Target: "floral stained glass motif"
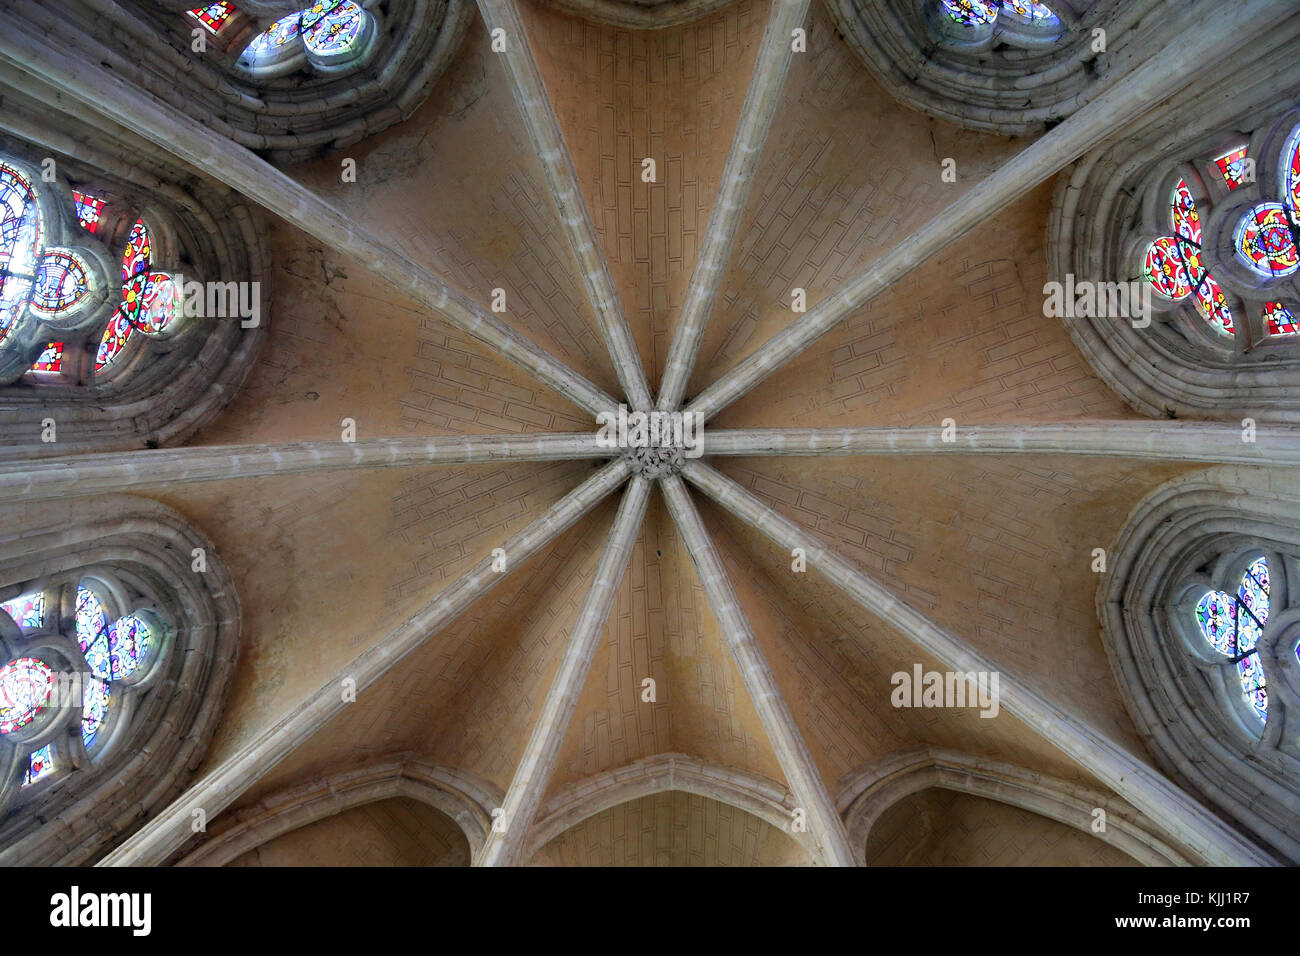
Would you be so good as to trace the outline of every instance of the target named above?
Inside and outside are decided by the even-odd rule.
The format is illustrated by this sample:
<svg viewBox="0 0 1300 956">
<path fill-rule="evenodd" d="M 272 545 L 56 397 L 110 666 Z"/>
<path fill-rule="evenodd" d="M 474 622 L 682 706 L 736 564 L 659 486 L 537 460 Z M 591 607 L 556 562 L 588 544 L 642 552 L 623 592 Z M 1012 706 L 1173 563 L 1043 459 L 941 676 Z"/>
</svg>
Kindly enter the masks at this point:
<svg viewBox="0 0 1300 956">
<path fill-rule="evenodd" d="M 328 2 L 321 0 L 303 13 L 301 30 L 304 44 L 313 53 L 324 56 L 344 53 L 351 49 L 359 38 L 364 22 L 364 14 L 362 8 L 351 0 Z"/>
<path fill-rule="evenodd" d="M 1202 227 L 1196 202 L 1186 181 L 1180 179 L 1171 195 L 1171 226 L 1175 235 L 1158 237 L 1148 246 L 1144 259 L 1144 273 L 1146 278 L 1159 293 L 1175 301 L 1194 293 L 1194 301 L 1203 318 L 1219 332 L 1230 335 L 1234 332 L 1233 317 L 1224 292 L 1205 266 L 1202 249 Z"/>
<path fill-rule="evenodd" d="M 81 734 L 84 746 L 88 749 L 93 745 L 106 719 L 111 696 L 111 687 L 107 681 L 89 677 L 84 683 L 83 692 L 83 704 Z"/>
<path fill-rule="evenodd" d="M 1244 145 L 1219 156 L 1214 162 L 1230 191 L 1246 182 L 1247 158 L 1248 147 Z"/>
<path fill-rule="evenodd" d="M 1293 235 L 1285 207 L 1278 203 L 1266 202 L 1253 207 L 1240 220 L 1234 234 L 1234 246 L 1239 257 L 1256 273 L 1268 277 L 1290 275 L 1300 269 L 1300 253 Z"/>
<path fill-rule="evenodd" d="M 100 371 L 117 357 L 126 345 L 134 330 L 133 326 L 120 309 L 119 309 L 109 321 L 96 354 L 95 371 Z"/>
<path fill-rule="evenodd" d="M 1055 15 L 1047 5 L 1036 0 L 1002 0 L 1002 9 L 1011 11 L 1027 19 L 1036 20 L 1043 20 L 1052 19 Z"/>
<path fill-rule="evenodd" d="M 1300 333 L 1300 326 L 1288 308 L 1282 302 L 1268 302 L 1263 306 L 1262 313 L 1268 335 L 1290 335 Z"/>
<path fill-rule="evenodd" d="M 44 593 L 39 591 L 23 595 L 6 602 L 0 603 L 0 609 L 7 613 L 20 628 L 25 630 L 38 629 L 42 626 L 44 607 Z"/>
<path fill-rule="evenodd" d="M 89 232 L 96 233 L 101 215 L 106 204 L 104 200 L 93 197 L 74 190 L 72 194 L 79 224 Z"/>
<path fill-rule="evenodd" d="M 54 684 L 54 672 L 45 664 L 33 657 L 21 657 L 11 661 L 0 669 L 0 734 L 9 734 L 28 724 L 41 712 L 49 698 Z"/>
<path fill-rule="evenodd" d="M 977 26 L 994 22 L 998 14 L 998 7 L 994 0 L 942 0 L 942 7 L 949 17 L 957 23 L 967 26 Z"/>
<path fill-rule="evenodd" d="M 218 33 L 226 24 L 236 11 L 230 3 L 221 0 L 189 11 L 190 15 L 196 19 L 214 34 Z"/>
<path fill-rule="evenodd" d="M 136 276 L 148 271 L 151 263 L 152 249 L 149 231 L 143 219 L 138 219 L 129 234 L 122 262 L 122 279 L 124 284 Z"/>
<path fill-rule="evenodd" d="M 89 281 L 85 270 L 75 257 L 65 252 L 53 251 L 45 254 L 39 264 L 35 285 L 31 295 L 32 307 L 44 313 L 57 313 L 74 305 L 84 297 L 89 289 Z"/>
<path fill-rule="evenodd" d="M 50 342 L 45 348 L 29 371 L 45 373 L 56 373 L 60 371 L 62 363 L 64 344 L 60 342 Z"/>
<path fill-rule="evenodd" d="M 29 759 L 29 766 L 24 775 L 23 786 L 29 785 L 49 775 L 54 769 L 52 745 L 48 744 L 32 752 Z"/>
<path fill-rule="evenodd" d="M 1269 570 L 1266 558 L 1259 558 L 1246 569 L 1235 595 L 1229 595 L 1222 591 L 1208 591 L 1199 599 L 1195 614 L 1201 633 L 1217 652 L 1232 660 L 1242 687 L 1243 696 L 1260 722 L 1266 721 L 1268 709 L 1265 674 L 1256 648 L 1269 618 Z"/>
</svg>

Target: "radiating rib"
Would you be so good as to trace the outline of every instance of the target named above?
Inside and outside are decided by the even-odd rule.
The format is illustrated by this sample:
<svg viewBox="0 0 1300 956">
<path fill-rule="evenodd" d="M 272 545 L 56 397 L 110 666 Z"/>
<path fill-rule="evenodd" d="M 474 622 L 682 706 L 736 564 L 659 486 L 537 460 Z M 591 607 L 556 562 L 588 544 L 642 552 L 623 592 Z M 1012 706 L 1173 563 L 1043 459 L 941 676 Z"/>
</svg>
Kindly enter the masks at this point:
<svg viewBox="0 0 1300 956">
<path fill-rule="evenodd" d="M 841 289 L 820 301 L 809 313 L 801 315 L 701 393 L 688 408 L 710 418 L 913 269 L 1002 210 L 1034 186 L 1042 182 L 1116 130 L 1191 82 L 1194 78 L 1263 30 L 1280 28 L 1276 0 L 1243 0 L 1229 7 L 1207 2 L 1189 8 L 1188 19 L 1201 18 L 1200 27 L 1180 34 L 1178 42 L 1166 48 L 1024 150 L 911 235 L 872 262 Z"/>
<path fill-rule="evenodd" d="M 792 55 L 792 31 L 805 21 L 809 0 L 772 0 L 769 17 L 723 174 L 687 293 L 675 325 L 657 406 L 661 410 L 676 410 L 682 402 L 744 209 L 753 178 L 781 96 Z"/>
<path fill-rule="evenodd" d="M 717 552 L 681 479 L 673 474 L 661 480 L 668 508 L 694 563 L 711 606 L 798 806 L 805 810 L 810 831 L 819 846 L 823 860 L 829 865 L 856 866 L 843 823 L 775 678 L 759 646 Z"/>
<path fill-rule="evenodd" d="M 451 324 L 488 346 L 593 415 L 617 408 L 613 398 L 401 252 L 389 246 L 319 196 L 252 153 L 176 109 L 93 64 L 56 51 L 40 37 L 26 32 L 19 17 L 9 16 L 0 35 L 0 57 L 28 71 L 43 82 L 29 84 L 25 91 L 59 111 L 70 105 L 58 96 L 60 92 L 88 109 L 130 125 L 151 142 L 243 194 L 325 244 L 349 256 L 442 316 Z"/>
<path fill-rule="evenodd" d="M 442 629 L 567 528 L 623 482 L 632 470 L 627 458 L 612 461 L 501 545 L 505 552 L 508 572 L 493 571 L 494 557 L 486 557 L 377 644 L 353 660 L 347 667 L 240 750 L 201 778 L 167 808 L 101 861 L 100 865 L 132 866 L 160 864 L 191 837 L 192 810 L 201 809 L 209 821 L 347 706 L 340 691 L 345 679 L 352 679 L 358 695 L 371 686 L 401 660 Z"/>
<path fill-rule="evenodd" d="M 552 773 L 617 592 L 642 525 L 652 482 L 636 474 L 629 483 L 589 590 L 570 635 L 569 642 L 507 792 L 501 814 L 476 861 L 479 866 L 503 866 L 516 864 Z"/>
<path fill-rule="evenodd" d="M 361 440 L 353 443 L 334 441 L 189 447 L 82 455 L 32 461 L 0 462 L 0 502 L 43 500 L 149 487 L 238 478 L 249 478 L 314 472 L 397 467 L 425 464 L 483 463 L 498 461 L 537 461 L 609 457 L 617 450 L 597 446 L 594 433 L 528 435 L 495 435 Z"/>
<path fill-rule="evenodd" d="M 999 673 L 1000 705 L 1134 805 L 1208 863 L 1216 865 L 1270 865 L 1273 860 L 1168 779 L 1096 729 L 1053 702 L 1025 682 L 900 600 L 888 589 L 823 544 L 818 538 L 780 515 L 734 481 L 695 460 L 683 468 L 683 475 L 727 510 L 750 525 L 784 550 L 803 548 L 808 568 L 815 568 L 871 614 L 887 622 L 946 667 L 957 673 Z"/>
<path fill-rule="evenodd" d="M 952 441 L 944 441 L 942 426 L 720 429 L 704 431 L 704 454 L 724 456 L 881 455 L 1044 454 L 1111 457 L 1135 459 L 1294 466 L 1300 464 L 1300 427 L 1285 425 L 1258 425 L 1252 430 L 1233 424 L 1155 420 L 1004 425 L 956 425 Z"/>
<path fill-rule="evenodd" d="M 499 28 L 505 30 L 505 60 L 524 123 L 547 178 L 548 183 L 621 384 L 634 410 L 649 410 L 651 399 L 644 367 L 582 193 L 570 155 L 563 138 L 554 108 L 547 94 L 514 0 L 478 0 L 479 10 L 490 29 Z"/>
</svg>

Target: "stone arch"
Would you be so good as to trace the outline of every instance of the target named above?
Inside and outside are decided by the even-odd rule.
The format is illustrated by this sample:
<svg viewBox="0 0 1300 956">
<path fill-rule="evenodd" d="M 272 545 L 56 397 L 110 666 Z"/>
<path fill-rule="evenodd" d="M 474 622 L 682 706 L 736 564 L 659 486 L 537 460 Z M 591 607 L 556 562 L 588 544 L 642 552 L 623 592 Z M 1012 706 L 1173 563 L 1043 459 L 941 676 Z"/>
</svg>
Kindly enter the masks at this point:
<svg viewBox="0 0 1300 956">
<path fill-rule="evenodd" d="M 1169 232 L 1167 201 L 1171 182 L 1184 178 L 1208 210 L 1203 251 L 1210 272 L 1220 281 L 1242 329 L 1233 337 L 1214 334 L 1189 302 L 1169 303 L 1156 294 L 1149 325 L 1107 315 L 1064 315 L 1061 320 L 1095 372 L 1135 410 L 1152 417 L 1240 420 L 1245 417 L 1288 422 L 1300 421 L 1300 349 L 1285 341 L 1266 341 L 1250 329 L 1264 298 L 1285 298 L 1294 288 L 1293 280 L 1248 286 L 1220 238 L 1243 203 L 1271 197 L 1263 178 L 1281 150 L 1280 134 L 1295 127 L 1300 117 L 1287 109 L 1300 85 L 1300 66 L 1279 54 L 1271 37 L 1249 62 L 1233 63 L 1233 73 L 1243 77 L 1228 97 L 1217 82 L 1201 80 L 1173 99 L 1169 109 L 1144 119 L 1059 174 L 1047 234 L 1048 278 L 1052 283 L 1125 283 L 1144 287 L 1142 253 L 1161 231 Z M 1231 190 L 1213 172 L 1211 159 L 1230 146 L 1247 142 L 1260 171 L 1260 181 Z"/>
<path fill-rule="evenodd" d="M 807 832 L 790 832 L 794 799 L 783 785 L 744 771 L 714 766 L 683 754 L 661 754 L 576 782 L 563 788 L 542 806 L 527 841 L 524 858 L 528 858 L 564 831 L 609 808 L 653 794 L 676 790 L 712 799 L 755 816 L 790 836 L 815 860 L 818 851 L 813 835 Z"/>
<path fill-rule="evenodd" d="M 735 0 L 542 0 L 548 5 L 575 16 L 601 23 L 633 29 L 660 29 L 679 25 L 704 17 L 729 4 Z"/>
<path fill-rule="evenodd" d="M 468 842 L 472 855 L 481 848 L 492 822 L 491 812 L 505 796 L 493 785 L 462 772 L 407 755 L 353 770 L 338 772 L 306 785 L 291 787 L 263 799 L 256 806 L 241 811 L 178 861 L 180 866 L 221 866 L 278 837 L 353 808 L 395 797 L 409 797 L 441 811 L 456 823 Z"/>
<path fill-rule="evenodd" d="M 0 601 L 37 589 L 52 592 L 89 574 L 145 596 L 167 624 L 168 645 L 145 684 L 129 689 L 130 712 L 113 730 L 114 742 L 93 759 L 77 749 L 80 708 L 48 729 L 57 748 L 67 746 L 63 766 L 49 779 L 21 788 L 22 767 L 16 762 L 27 753 L 5 742 L 7 776 L 0 783 L 0 801 L 9 805 L 0 825 L 0 864 L 77 865 L 88 863 L 175 798 L 194 776 L 221 714 L 238 649 L 241 614 L 230 575 L 209 541 L 172 509 L 151 500 L 121 495 L 103 496 L 32 507 L 6 517 L 0 545 Z M 66 608 L 38 636 L 13 634 L 6 616 L 4 640 L 11 650 L 62 642 L 70 609 Z M 202 549 L 206 570 L 194 572 L 194 549 Z"/>
<path fill-rule="evenodd" d="M 910 795 L 932 788 L 953 790 L 1015 806 L 1091 834 L 1145 865 L 1191 865 L 1188 857 L 1138 812 L 1123 801 L 1095 790 L 1033 772 L 1006 763 L 939 748 L 917 747 L 888 754 L 842 781 L 837 804 L 843 814 L 858 865 L 866 865 L 866 844 L 872 828 L 885 811 Z M 1106 831 L 1098 833 L 1090 830 L 1095 807 L 1106 810 Z"/>
<path fill-rule="evenodd" d="M 92 145 L 79 140 L 89 132 L 76 121 L 17 98 L 8 104 L 0 124 L 0 155 L 33 174 L 52 162 L 54 180 L 35 183 L 57 244 L 92 250 L 105 280 L 113 285 L 109 295 L 71 328 L 29 321 L 0 347 L 0 405 L 0 440 L 15 459 L 176 444 L 210 422 L 225 408 L 250 370 L 268 331 L 271 273 L 266 221 L 260 211 L 213 184 L 188 178 L 174 162 L 160 159 L 155 170 L 130 160 L 129 133 L 94 135 Z M 134 331 L 121 355 L 104 369 L 96 369 L 96 349 L 123 298 L 122 255 L 136 219 L 146 220 L 155 248 L 155 269 L 190 283 L 231 284 L 248 300 L 251 319 L 187 317 L 157 336 Z M 56 375 L 23 374 L 47 343 L 55 339 L 63 344 L 63 369 Z M 77 225 L 73 189 L 102 198 L 104 205 L 94 233 Z M 49 441 L 43 422 L 54 420 L 54 441 Z"/>
<path fill-rule="evenodd" d="M 1300 615 L 1295 607 L 1297 558 L 1300 554 L 1300 497 L 1282 492 L 1267 477 L 1244 468 L 1218 468 L 1181 477 L 1163 485 L 1138 504 L 1109 553 L 1112 566 L 1098 590 L 1097 605 L 1103 640 L 1127 707 L 1163 769 L 1194 794 L 1287 860 L 1300 861 L 1300 740 L 1294 727 L 1300 708 L 1300 660 L 1296 656 Z M 1253 727 L 1232 698 L 1233 690 L 1185 629 L 1189 588 L 1204 591 L 1217 585 L 1217 572 L 1256 552 L 1273 555 L 1285 566 L 1273 572 L 1282 588 L 1258 645 L 1268 679 L 1269 717 L 1263 728 Z"/>
<path fill-rule="evenodd" d="M 955 42 L 936 28 L 936 0 L 825 0 L 839 32 L 876 80 L 899 101 L 926 114 L 967 128 L 1015 136 L 1039 133 L 1072 114 L 1108 85 L 1107 78 L 1124 74 L 1134 57 L 1160 47 L 1159 38 L 1169 14 L 1160 0 L 1049 0 L 1058 21 L 1046 31 L 1031 24 L 1010 24 L 1011 17 L 999 15 L 999 25 L 965 42 Z M 1096 29 L 1105 31 L 1105 55 L 1095 50 Z"/>
<path fill-rule="evenodd" d="M 351 144 L 404 120 L 420 106 L 453 59 L 476 14 L 473 0 L 360 0 L 377 29 L 366 59 L 341 73 L 298 71 L 289 76 L 257 77 L 239 66 L 239 57 L 252 39 L 279 17 L 309 5 L 268 0 L 233 4 L 246 15 L 212 37 L 201 55 L 190 49 L 196 22 L 184 12 L 196 5 L 172 0 L 123 0 L 114 6 L 115 33 L 125 45 L 109 44 L 81 29 L 78 22 L 103 10 L 104 0 L 71 0 L 60 7 L 62 17 L 32 9 L 32 22 L 45 21 L 47 41 L 69 56 L 90 56 L 103 59 L 117 73 L 248 148 L 278 163 L 296 163 Z M 126 55 L 125 48 L 139 51 L 139 56 Z"/>
</svg>

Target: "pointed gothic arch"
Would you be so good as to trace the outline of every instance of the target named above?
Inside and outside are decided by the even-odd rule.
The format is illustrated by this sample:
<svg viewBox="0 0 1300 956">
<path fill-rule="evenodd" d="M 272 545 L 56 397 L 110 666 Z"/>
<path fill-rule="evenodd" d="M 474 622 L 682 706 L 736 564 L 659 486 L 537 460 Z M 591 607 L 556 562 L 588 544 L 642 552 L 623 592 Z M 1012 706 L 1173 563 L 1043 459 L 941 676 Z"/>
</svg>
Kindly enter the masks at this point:
<svg viewBox="0 0 1300 956">
<path fill-rule="evenodd" d="M 7 196 L 3 261 L 27 258 L 42 264 L 57 261 L 63 272 L 24 281 L 22 268 L 1 267 L 11 292 L 0 337 L 0 440 L 16 458 L 174 444 L 214 418 L 230 401 L 266 337 L 269 324 L 270 260 L 264 216 L 232 195 L 194 182 L 183 188 L 154 177 L 132 181 L 107 162 L 110 141 L 67 157 L 11 135 L 0 137 L 0 187 Z M 34 116 L 16 102 L 0 125 L 32 132 Z M 46 116 L 46 141 L 59 141 L 62 118 Z M 19 238 L 19 223 L 29 221 L 31 237 Z M 66 125 L 83 132 L 74 119 Z"/>
<path fill-rule="evenodd" d="M 177 796 L 196 770 L 220 717 L 237 653 L 241 614 L 230 575 L 209 541 L 174 511 L 158 503 L 128 496 L 106 495 L 7 515 L 0 551 L 0 639 L 8 661 L 37 662 L 37 681 L 0 677 L 0 787 L 0 863 L 32 865 L 86 864 Z"/>
<path fill-rule="evenodd" d="M 1124 284 L 1152 299 L 1150 322 L 1066 308 L 1062 321 L 1098 375 L 1138 412 L 1155 417 L 1300 421 L 1300 325 L 1300 291 L 1294 271 L 1280 265 L 1286 255 L 1296 260 L 1296 204 L 1286 180 L 1296 151 L 1300 113 L 1291 108 L 1300 89 L 1300 69 L 1263 45 L 1241 64 L 1240 90 L 1225 98 L 1219 83 L 1201 83 L 1177 97 L 1167 115 L 1148 117 L 1111 143 L 1088 154 L 1058 178 L 1048 229 L 1048 279 L 1072 289 L 1079 284 Z M 1276 220 L 1252 228 L 1251 237 L 1263 259 L 1262 240 L 1278 239 L 1277 270 L 1246 262 L 1238 247 L 1250 216 L 1267 207 Z"/>
<path fill-rule="evenodd" d="M 1166 772 L 1285 859 L 1300 860 L 1300 736 L 1295 728 L 1300 709 L 1300 530 L 1300 497 L 1281 491 L 1254 470 L 1227 467 L 1180 477 L 1156 490 L 1138 505 L 1110 552 L 1111 568 L 1098 591 L 1097 603 L 1102 635 L 1128 709 Z M 1267 562 L 1267 577 L 1257 570 Z"/>
<path fill-rule="evenodd" d="M 188 12 L 214 6 L 188 0 L 69 0 L 58 17 L 30 9 L 31 21 L 44 21 L 46 42 L 66 56 L 106 61 L 116 73 L 275 163 L 299 162 L 351 144 L 408 118 L 426 99 L 436 82 L 452 62 L 476 14 L 473 0 L 355 0 L 231 1 L 232 15 L 208 25 Z M 348 28 L 319 43 L 302 41 L 308 31 L 294 31 L 285 44 L 254 44 L 277 22 L 305 13 L 332 19 L 343 2 L 356 10 Z M 122 42 L 106 46 L 80 26 L 109 15 Z"/>
</svg>

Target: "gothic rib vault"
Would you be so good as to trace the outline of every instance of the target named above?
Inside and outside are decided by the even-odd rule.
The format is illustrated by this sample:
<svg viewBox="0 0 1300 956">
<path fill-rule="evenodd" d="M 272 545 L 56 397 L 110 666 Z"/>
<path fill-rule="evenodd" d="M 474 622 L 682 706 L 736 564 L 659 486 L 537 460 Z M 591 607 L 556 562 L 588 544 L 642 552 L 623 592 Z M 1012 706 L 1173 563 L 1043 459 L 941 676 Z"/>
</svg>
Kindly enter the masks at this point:
<svg viewBox="0 0 1300 956">
<path fill-rule="evenodd" d="M 1041 315 L 1045 231 L 1054 175 L 1275 25 L 1276 5 L 1249 0 L 1157 61 L 1137 65 L 1051 131 L 1021 141 L 943 126 L 890 101 L 836 37 L 825 9 L 807 0 L 743 0 L 654 32 L 600 24 L 524 0 L 479 0 L 479 19 L 427 103 L 395 127 L 313 162 L 280 169 L 113 75 L 12 32 L 0 37 L 0 59 L 23 66 L 78 110 L 128 119 L 142 139 L 269 210 L 278 280 L 269 339 L 245 387 L 220 419 L 182 447 L 101 454 L 0 469 L 0 507 L 117 491 L 157 498 L 196 522 L 230 565 L 245 613 L 236 685 L 208 755 L 184 796 L 113 848 L 106 865 L 245 860 L 263 844 L 379 800 L 416 799 L 458 820 L 478 865 L 584 861 L 584 846 L 607 839 L 618 806 L 681 817 L 704 810 L 654 801 L 672 789 L 745 813 L 756 862 L 865 863 L 863 837 L 906 792 L 966 790 L 934 811 L 966 821 L 976 794 L 1039 812 L 1084 831 L 1090 806 L 1107 806 L 1121 823 L 1085 860 L 1265 864 L 1276 858 L 1165 775 L 1126 711 L 1097 632 L 1091 550 L 1111 545 L 1133 505 L 1162 482 L 1213 463 L 1282 470 L 1300 461 L 1295 429 L 1264 424 L 1247 447 L 1236 425 L 1141 419 L 1088 371 L 1058 320 Z M 641 459 L 597 444 L 592 420 L 619 406 L 701 414 L 705 457 Z M 1000 673 L 1002 715 L 893 709 L 889 676 L 912 667 Z M 958 183 L 939 182 L 939 156 L 958 157 Z M 808 288 L 808 312 L 789 312 L 789 289 Z M 342 156 L 357 159 L 357 182 L 338 181 Z M 789 35 L 806 27 L 809 52 L 792 55 Z M 213 822 L 202 838 L 189 829 L 195 807 Z M 640 181 L 640 158 L 657 158 L 656 182 Z M 357 422 L 356 443 L 336 439 L 343 418 Z M 775 833 L 798 810 L 807 831 Z M 1031 835 L 1036 825 L 1002 816 L 1000 825 Z M 492 289 L 506 289 L 507 311 L 490 310 Z M 956 419 L 957 441 L 940 440 L 944 417 Z"/>
</svg>

